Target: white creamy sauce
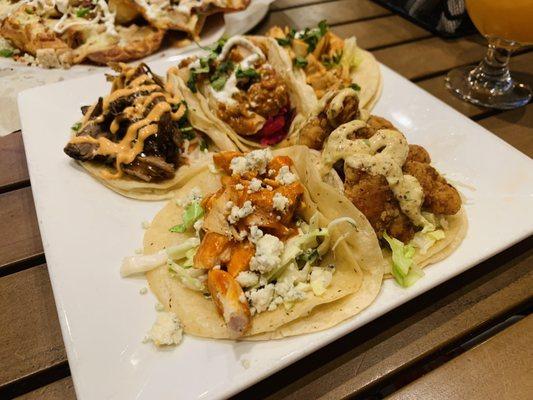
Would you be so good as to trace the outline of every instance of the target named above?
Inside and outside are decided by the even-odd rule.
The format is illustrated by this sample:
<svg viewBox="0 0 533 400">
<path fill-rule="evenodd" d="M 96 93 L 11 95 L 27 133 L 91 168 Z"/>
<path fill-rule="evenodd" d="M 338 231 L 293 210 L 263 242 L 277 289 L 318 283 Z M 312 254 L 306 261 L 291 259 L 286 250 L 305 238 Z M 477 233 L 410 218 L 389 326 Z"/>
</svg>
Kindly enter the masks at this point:
<svg viewBox="0 0 533 400">
<path fill-rule="evenodd" d="M 64 11 L 59 10 L 64 14 L 62 16 L 56 24 L 53 29 L 57 33 L 64 33 L 69 28 L 74 26 L 97 25 L 102 22 L 105 27 L 107 35 L 118 36 L 118 34 L 115 28 L 115 13 L 111 12 L 106 1 L 104 0 L 98 0 L 96 4 L 96 15 L 93 19 L 89 20 L 82 18 L 75 17 L 75 12 L 72 10 L 68 10 L 68 1 L 62 0 L 61 5 Z"/>
<path fill-rule="evenodd" d="M 326 101 L 333 97 L 330 102 L 329 106 L 326 110 L 326 116 L 329 121 L 334 121 L 341 112 L 342 112 L 345 99 L 349 97 L 353 97 L 358 98 L 356 91 L 351 88 L 346 88 L 336 92 L 329 92 L 336 94 L 333 96 L 329 95 Z"/>
<path fill-rule="evenodd" d="M 257 61 L 265 61 L 266 57 L 260 48 L 255 45 L 250 41 L 242 36 L 234 36 L 226 42 L 217 58 L 218 61 L 224 61 L 228 56 L 232 48 L 236 46 L 241 46 L 250 52 L 237 66 L 227 80 L 222 90 L 218 91 L 209 86 L 209 89 L 217 101 L 227 104 L 235 105 L 236 101 L 233 99 L 233 95 L 238 92 L 236 73 L 237 69 L 245 70 L 251 68 Z"/>
<path fill-rule="evenodd" d="M 170 0 L 158 0 L 154 1 L 142 0 L 134 0 L 138 5 L 144 9 L 148 18 L 156 19 L 158 17 L 158 13 L 161 13 L 165 8 L 170 7 Z"/>
<path fill-rule="evenodd" d="M 395 197 L 398 201 L 401 209 L 415 225 L 429 230 L 435 227 L 421 214 L 421 209 L 424 198 L 422 187 L 415 177 L 403 174 L 402 167 L 408 155 L 409 147 L 405 137 L 398 131 L 386 129 L 382 129 L 369 139 L 362 139 L 352 140 L 347 138 L 350 134 L 367 125 L 364 121 L 356 120 L 342 125 L 335 130 L 328 139 L 323 151 L 322 161 L 323 172 L 328 172 L 336 161 L 343 159 L 347 165 L 355 169 L 363 170 L 373 175 L 384 175 Z"/>
</svg>

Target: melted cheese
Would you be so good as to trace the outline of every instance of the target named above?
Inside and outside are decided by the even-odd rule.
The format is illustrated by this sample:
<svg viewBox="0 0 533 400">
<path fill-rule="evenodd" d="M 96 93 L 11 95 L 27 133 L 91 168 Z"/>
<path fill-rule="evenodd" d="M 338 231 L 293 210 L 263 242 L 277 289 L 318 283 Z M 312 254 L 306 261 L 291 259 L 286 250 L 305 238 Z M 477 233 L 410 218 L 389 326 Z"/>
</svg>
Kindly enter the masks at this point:
<svg viewBox="0 0 533 400">
<path fill-rule="evenodd" d="M 434 226 L 422 215 L 421 210 L 424 199 L 422 187 L 415 177 L 403 174 L 402 167 L 408 155 L 409 147 L 405 137 L 397 130 L 382 129 L 369 139 L 362 139 L 352 140 L 347 138 L 350 134 L 367 125 L 364 121 L 356 120 L 342 125 L 335 130 L 329 137 L 324 148 L 322 158 L 322 172 L 327 173 L 336 161 L 343 159 L 347 165 L 357 170 L 363 170 L 373 175 L 384 175 L 395 197 L 398 201 L 401 209 L 416 226 L 420 226 L 426 229 L 430 229 Z"/>
</svg>

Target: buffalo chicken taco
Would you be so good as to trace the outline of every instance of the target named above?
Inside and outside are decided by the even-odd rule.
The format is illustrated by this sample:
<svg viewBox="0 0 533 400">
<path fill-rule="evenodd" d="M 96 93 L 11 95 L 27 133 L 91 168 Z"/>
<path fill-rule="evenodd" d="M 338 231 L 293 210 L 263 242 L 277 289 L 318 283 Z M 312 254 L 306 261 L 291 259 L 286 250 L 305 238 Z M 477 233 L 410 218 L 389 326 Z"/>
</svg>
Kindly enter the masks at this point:
<svg viewBox="0 0 533 400">
<path fill-rule="evenodd" d="M 158 213 L 145 235 L 143 255 L 126 258 L 122 267 L 122 276 L 145 271 L 151 288 L 165 308 L 179 318 L 186 333 L 211 338 L 245 338 L 254 340 L 275 338 L 325 329 L 353 315 L 365 307 L 377 296 L 383 273 L 382 257 L 377 240 L 364 216 L 349 203 L 346 212 L 338 213 L 346 199 L 322 181 L 307 157 L 308 150 L 301 146 L 271 152 L 268 148 L 247 153 L 223 152 L 213 156 L 218 173 L 205 172 L 189 182 L 178 194 L 177 201 L 171 201 Z"/>
<path fill-rule="evenodd" d="M 273 39 L 259 36 L 235 36 L 228 39 L 223 39 L 208 50 L 208 54 L 202 57 L 191 57 L 183 61 L 169 73 L 169 83 L 172 90 L 178 93 L 200 113 L 212 120 L 241 150 L 277 144 L 286 138 L 295 116 L 299 114 L 304 115 L 314 107 L 317 100 L 310 87 L 298 83 L 291 70 L 290 60 Z"/>
<path fill-rule="evenodd" d="M 312 29 L 308 28 L 301 31 L 289 28 L 272 27 L 266 35 L 275 39 L 292 61 L 294 74 L 301 85 L 310 85 L 320 100 L 329 91 L 351 87 L 359 91 L 360 107 L 366 109 L 372 109 L 381 92 L 381 78 L 379 66 L 373 55 L 357 46 L 355 37 L 343 39 L 331 32 L 326 22 L 322 20 L 317 27 Z"/>
<path fill-rule="evenodd" d="M 108 77 L 112 82 L 111 94 L 100 98 L 91 106 L 82 108 L 83 118 L 72 127 L 73 135 L 64 150 L 67 155 L 80 162 L 88 172 L 110 188 L 128 197 L 151 200 L 171 197 L 173 192 L 201 170 L 206 169 L 211 156 L 210 149 L 234 149 L 233 143 L 223 135 L 219 133 L 210 120 L 190 116 L 191 112 L 183 99 L 168 92 L 162 79 L 156 75 L 144 64 L 132 67 L 122 64 L 114 66 L 120 75 Z"/>
<path fill-rule="evenodd" d="M 323 144 L 320 165 L 326 180 L 341 190 L 344 194 L 367 218 L 381 242 L 388 262 L 388 270 L 400 285 L 409 286 L 422 276 L 420 268 L 443 259 L 456 249 L 466 234 L 467 222 L 460 195 L 432 165 L 430 155 L 423 147 L 409 144 L 403 134 L 384 118 L 361 113 L 359 119 L 344 123 L 331 132 Z"/>
</svg>

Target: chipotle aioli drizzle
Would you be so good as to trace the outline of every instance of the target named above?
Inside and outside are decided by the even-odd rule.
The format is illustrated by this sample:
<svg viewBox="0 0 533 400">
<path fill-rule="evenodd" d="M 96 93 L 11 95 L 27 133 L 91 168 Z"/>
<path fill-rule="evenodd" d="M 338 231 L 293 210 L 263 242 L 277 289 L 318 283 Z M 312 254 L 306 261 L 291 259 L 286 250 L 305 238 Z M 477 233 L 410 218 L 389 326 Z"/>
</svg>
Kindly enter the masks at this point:
<svg viewBox="0 0 533 400">
<path fill-rule="evenodd" d="M 75 144 L 84 143 L 97 144 L 97 155 L 114 156 L 116 172 L 112 173 L 104 170 L 101 174 L 104 179 L 114 179 L 119 178 L 123 175 L 122 164 L 130 164 L 143 150 L 145 140 L 158 132 L 158 123 L 164 114 L 170 112 L 172 121 L 177 121 L 185 115 L 186 107 L 182 100 L 172 97 L 169 93 L 165 93 L 159 85 L 151 83 L 149 75 L 143 74 L 136 78 L 124 88 L 117 89 L 103 99 L 103 113 L 92 120 L 97 123 L 103 122 L 105 113 L 109 108 L 111 103 L 123 97 L 142 92 L 148 92 L 147 95 L 136 97 L 131 106 L 127 107 L 122 111 L 122 115 L 136 122 L 131 123 L 124 136 L 118 143 L 103 137 L 95 138 L 88 135 L 78 136 L 71 138 L 70 142 Z M 82 120 L 81 130 L 90 122 L 89 117 L 97 105 L 92 105 L 85 114 Z M 109 129 L 112 134 L 116 134 L 119 129 L 119 121 L 117 117 L 112 121 Z M 143 117 L 147 109 L 157 97 L 164 97 L 165 101 L 157 103 L 152 107 L 147 115 Z M 131 77 L 132 70 L 125 73 L 126 77 Z M 172 111 L 173 105 L 178 105 L 177 110 Z"/>
</svg>

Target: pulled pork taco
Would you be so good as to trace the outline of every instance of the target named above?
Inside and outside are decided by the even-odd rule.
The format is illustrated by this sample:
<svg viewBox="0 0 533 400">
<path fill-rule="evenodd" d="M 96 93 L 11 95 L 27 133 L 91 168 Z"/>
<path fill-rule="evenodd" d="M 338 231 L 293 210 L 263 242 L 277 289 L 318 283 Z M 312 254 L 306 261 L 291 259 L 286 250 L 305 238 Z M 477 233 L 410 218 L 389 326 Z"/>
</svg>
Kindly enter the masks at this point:
<svg viewBox="0 0 533 400">
<path fill-rule="evenodd" d="M 256 340 L 299 334 L 327 328 L 355 314 L 370 303 L 377 296 L 383 274 L 383 258 L 375 235 L 363 215 L 341 195 L 323 182 L 308 158 L 308 150 L 302 146 L 272 151 L 268 149 L 247 153 L 225 152 L 214 155 L 214 162 L 219 172 L 215 174 L 206 171 L 189 182 L 178 194 L 177 201 L 171 201 L 155 217 L 144 237 L 144 254 L 126 258 L 122 266 L 122 276 L 145 271 L 151 288 L 166 309 L 178 316 L 185 332 L 194 335 L 213 338 L 242 338 Z"/>
<path fill-rule="evenodd" d="M 64 150 L 67 155 L 80 162 L 87 171 L 105 185 L 117 192 L 128 197 L 150 200 L 162 199 L 171 197 L 173 192 L 198 173 L 207 168 L 211 155 L 210 150 L 216 149 L 231 150 L 235 148 L 232 142 L 225 136 L 218 132 L 211 121 L 197 116 L 191 117 L 191 113 L 183 99 L 168 92 L 162 79 L 156 75 L 143 63 L 133 68 L 120 63 L 114 67 L 120 75 L 108 77 L 112 84 L 111 94 L 99 98 L 93 106 L 82 107 L 83 118 L 72 127 L 73 134 Z"/>
<path fill-rule="evenodd" d="M 373 55 L 357 46 L 355 37 L 343 39 L 331 32 L 325 20 L 321 21 L 316 28 L 307 28 L 301 31 L 289 28 L 273 27 L 268 31 L 267 36 L 273 37 L 289 56 L 292 61 L 294 74 L 300 83 L 310 85 L 320 100 L 329 91 L 351 87 L 359 92 L 360 107 L 368 110 L 372 109 L 381 92 L 381 76 L 379 66 Z"/>
<path fill-rule="evenodd" d="M 457 248 L 466 234 L 467 220 L 459 192 L 431 165 L 431 159 L 427 151 L 421 146 L 408 144 L 406 138 L 387 119 L 362 113 L 359 119 L 342 124 L 331 133 L 324 142 L 320 161 L 321 171 L 327 181 L 338 188 L 367 218 L 381 242 L 388 266 L 388 270 L 401 286 L 409 286 L 422 276 L 421 268 L 445 258 Z"/>
<path fill-rule="evenodd" d="M 281 49 L 274 39 L 258 36 L 235 36 L 228 39 L 222 39 L 209 49 L 204 57 L 193 57 L 183 60 L 178 67 L 171 70 L 168 77 L 170 90 L 181 95 L 199 113 L 213 121 L 242 151 L 250 148 L 274 145 L 286 138 L 294 118 L 298 114 L 305 115 L 316 105 L 316 98 L 310 87 L 298 83 L 292 73 L 290 59 Z"/>
</svg>

